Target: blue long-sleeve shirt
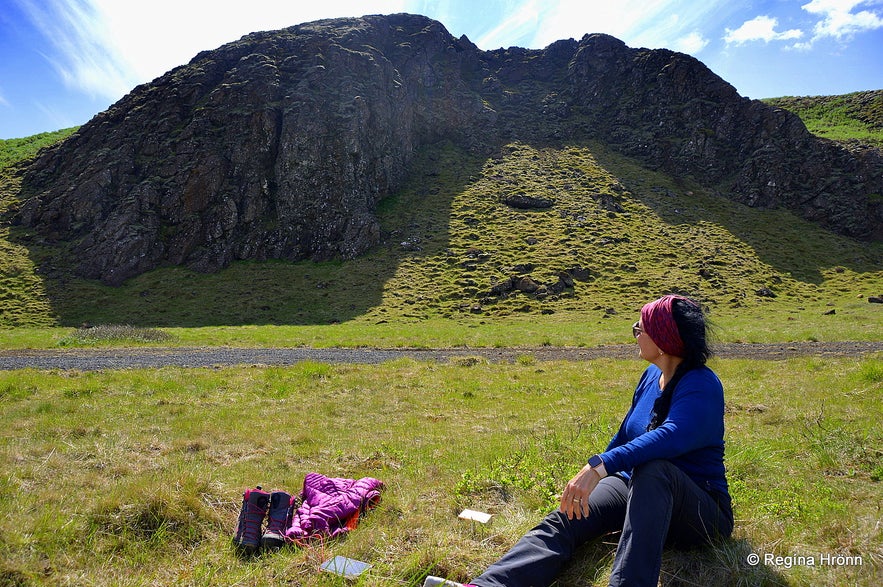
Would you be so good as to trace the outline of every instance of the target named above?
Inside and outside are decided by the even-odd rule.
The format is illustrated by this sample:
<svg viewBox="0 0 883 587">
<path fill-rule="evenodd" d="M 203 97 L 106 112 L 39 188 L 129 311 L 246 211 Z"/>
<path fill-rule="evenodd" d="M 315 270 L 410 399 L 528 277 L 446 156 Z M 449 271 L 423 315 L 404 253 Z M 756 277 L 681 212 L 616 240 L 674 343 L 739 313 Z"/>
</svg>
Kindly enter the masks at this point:
<svg viewBox="0 0 883 587">
<path fill-rule="evenodd" d="M 659 385 L 661 370 L 652 363 L 644 372 L 636 388 L 632 404 L 619 430 L 604 452 L 600 454 L 608 474 L 618 473 L 628 477 L 633 467 L 649 461 L 659 459 L 668 460 L 683 470 L 698 486 L 715 495 L 722 507 L 730 508 L 730 502 L 724 464 L 724 405 L 723 386 L 715 373 L 706 366 L 688 371 L 678 383 L 673 393 L 669 414 L 661 425 L 648 432 L 647 427 L 652 417 L 654 403 L 661 392 Z"/>
</svg>

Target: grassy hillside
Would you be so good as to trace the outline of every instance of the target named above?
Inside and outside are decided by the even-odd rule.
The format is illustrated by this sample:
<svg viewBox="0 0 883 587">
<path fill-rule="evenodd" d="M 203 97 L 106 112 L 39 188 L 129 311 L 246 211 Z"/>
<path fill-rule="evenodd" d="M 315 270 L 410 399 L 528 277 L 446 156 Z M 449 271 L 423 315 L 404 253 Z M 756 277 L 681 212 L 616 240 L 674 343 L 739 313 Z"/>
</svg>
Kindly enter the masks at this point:
<svg viewBox="0 0 883 587">
<path fill-rule="evenodd" d="M 786 97 L 764 100 L 768 104 L 788 110 L 800 116 L 809 130 L 819 136 L 839 141 L 855 141 L 883 148 L 883 90 L 860 92 L 838 96 Z"/>
<path fill-rule="evenodd" d="M 64 139 L 78 129 L 74 127 L 57 131 L 38 134 L 30 137 L 0 140 L 0 327 L 24 325 L 47 326 L 56 324 L 57 320 L 47 296 L 43 280 L 37 273 L 37 269 L 26 248 L 9 241 L 9 225 L 2 219 L 13 199 L 20 182 L 17 173 L 19 166 L 35 156 L 41 149 Z"/>
<path fill-rule="evenodd" d="M 590 344 L 623 341 L 624 327 L 643 302 L 670 290 L 684 292 L 704 300 L 730 340 L 822 340 L 878 337 L 862 325 L 881 323 L 879 306 L 868 304 L 867 296 L 883 294 L 883 247 L 838 237 L 783 211 L 751 209 L 644 168 L 595 144 L 538 147 L 514 142 L 486 160 L 444 144 L 423 150 L 409 183 L 379 206 L 385 242 L 354 262 L 240 262 L 217 274 L 206 275 L 175 267 L 160 268 L 114 288 L 74 277 L 52 259 L 55 251 L 14 227 L 0 234 L 0 304 L 3 326 L 36 327 L 108 323 L 169 328 L 200 328 L 209 341 L 241 344 L 264 337 L 280 344 L 297 344 L 314 336 L 313 326 L 335 324 L 339 344 L 435 344 L 456 342 L 487 345 L 524 344 Z M 502 202 L 511 195 L 548 199 L 553 206 L 542 210 L 515 209 Z M 539 289 L 533 292 L 519 291 L 510 279 L 529 276 Z M 10 202 L 12 181 L 5 181 L 4 206 Z M 249 325 L 231 334 L 226 327 Z M 418 322 L 432 328 L 409 327 Z"/>
<path fill-rule="evenodd" d="M 17 162 L 31 158 L 39 149 L 53 144 L 68 137 L 80 127 L 72 127 L 67 129 L 37 134 L 29 137 L 9 139 L 0 139 L 0 171 L 5 170 Z"/>
</svg>

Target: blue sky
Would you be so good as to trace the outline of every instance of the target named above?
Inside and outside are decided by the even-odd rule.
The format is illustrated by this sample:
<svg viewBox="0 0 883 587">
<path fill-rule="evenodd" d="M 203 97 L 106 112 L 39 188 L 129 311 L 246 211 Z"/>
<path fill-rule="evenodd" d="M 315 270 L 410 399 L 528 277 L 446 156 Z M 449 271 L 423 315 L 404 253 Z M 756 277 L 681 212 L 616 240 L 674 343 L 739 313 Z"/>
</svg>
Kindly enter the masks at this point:
<svg viewBox="0 0 883 587">
<path fill-rule="evenodd" d="M 541 49 L 557 39 L 580 38 L 587 33 L 602 32 L 618 37 L 632 47 L 669 48 L 694 55 L 746 96 L 760 98 L 788 95 L 828 95 L 883 88 L 883 0 L 449 0 L 321 0 L 308 6 L 293 0 L 0 0 L 0 138 L 15 138 L 82 124 L 136 87 L 189 60 L 201 50 L 212 49 L 254 31 L 277 29 L 322 18 L 403 12 L 422 14 L 441 21 L 454 36 L 466 35 L 482 49 L 516 46 Z"/>
</svg>

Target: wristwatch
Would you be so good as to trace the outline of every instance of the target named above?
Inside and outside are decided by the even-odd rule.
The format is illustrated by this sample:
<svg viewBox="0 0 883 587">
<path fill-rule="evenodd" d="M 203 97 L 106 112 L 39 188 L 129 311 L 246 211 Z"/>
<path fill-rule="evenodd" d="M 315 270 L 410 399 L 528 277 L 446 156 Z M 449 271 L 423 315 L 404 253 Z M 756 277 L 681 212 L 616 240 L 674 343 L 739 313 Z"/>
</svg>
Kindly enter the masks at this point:
<svg viewBox="0 0 883 587">
<path fill-rule="evenodd" d="M 597 472 L 601 478 L 607 477 L 606 469 L 603 460 L 596 454 L 589 458 L 588 462 L 589 466 Z"/>
</svg>

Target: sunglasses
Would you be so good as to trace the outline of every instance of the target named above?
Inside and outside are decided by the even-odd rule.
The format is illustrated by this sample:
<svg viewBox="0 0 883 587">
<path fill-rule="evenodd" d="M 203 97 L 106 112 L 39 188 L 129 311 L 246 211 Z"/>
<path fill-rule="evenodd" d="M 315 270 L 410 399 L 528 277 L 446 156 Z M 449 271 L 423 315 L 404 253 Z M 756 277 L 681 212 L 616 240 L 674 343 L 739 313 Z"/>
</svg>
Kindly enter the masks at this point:
<svg viewBox="0 0 883 587">
<path fill-rule="evenodd" d="M 640 327 L 639 322 L 635 322 L 632 327 L 632 329 L 633 337 L 637 338 L 638 336 L 644 332 L 644 330 Z"/>
</svg>

